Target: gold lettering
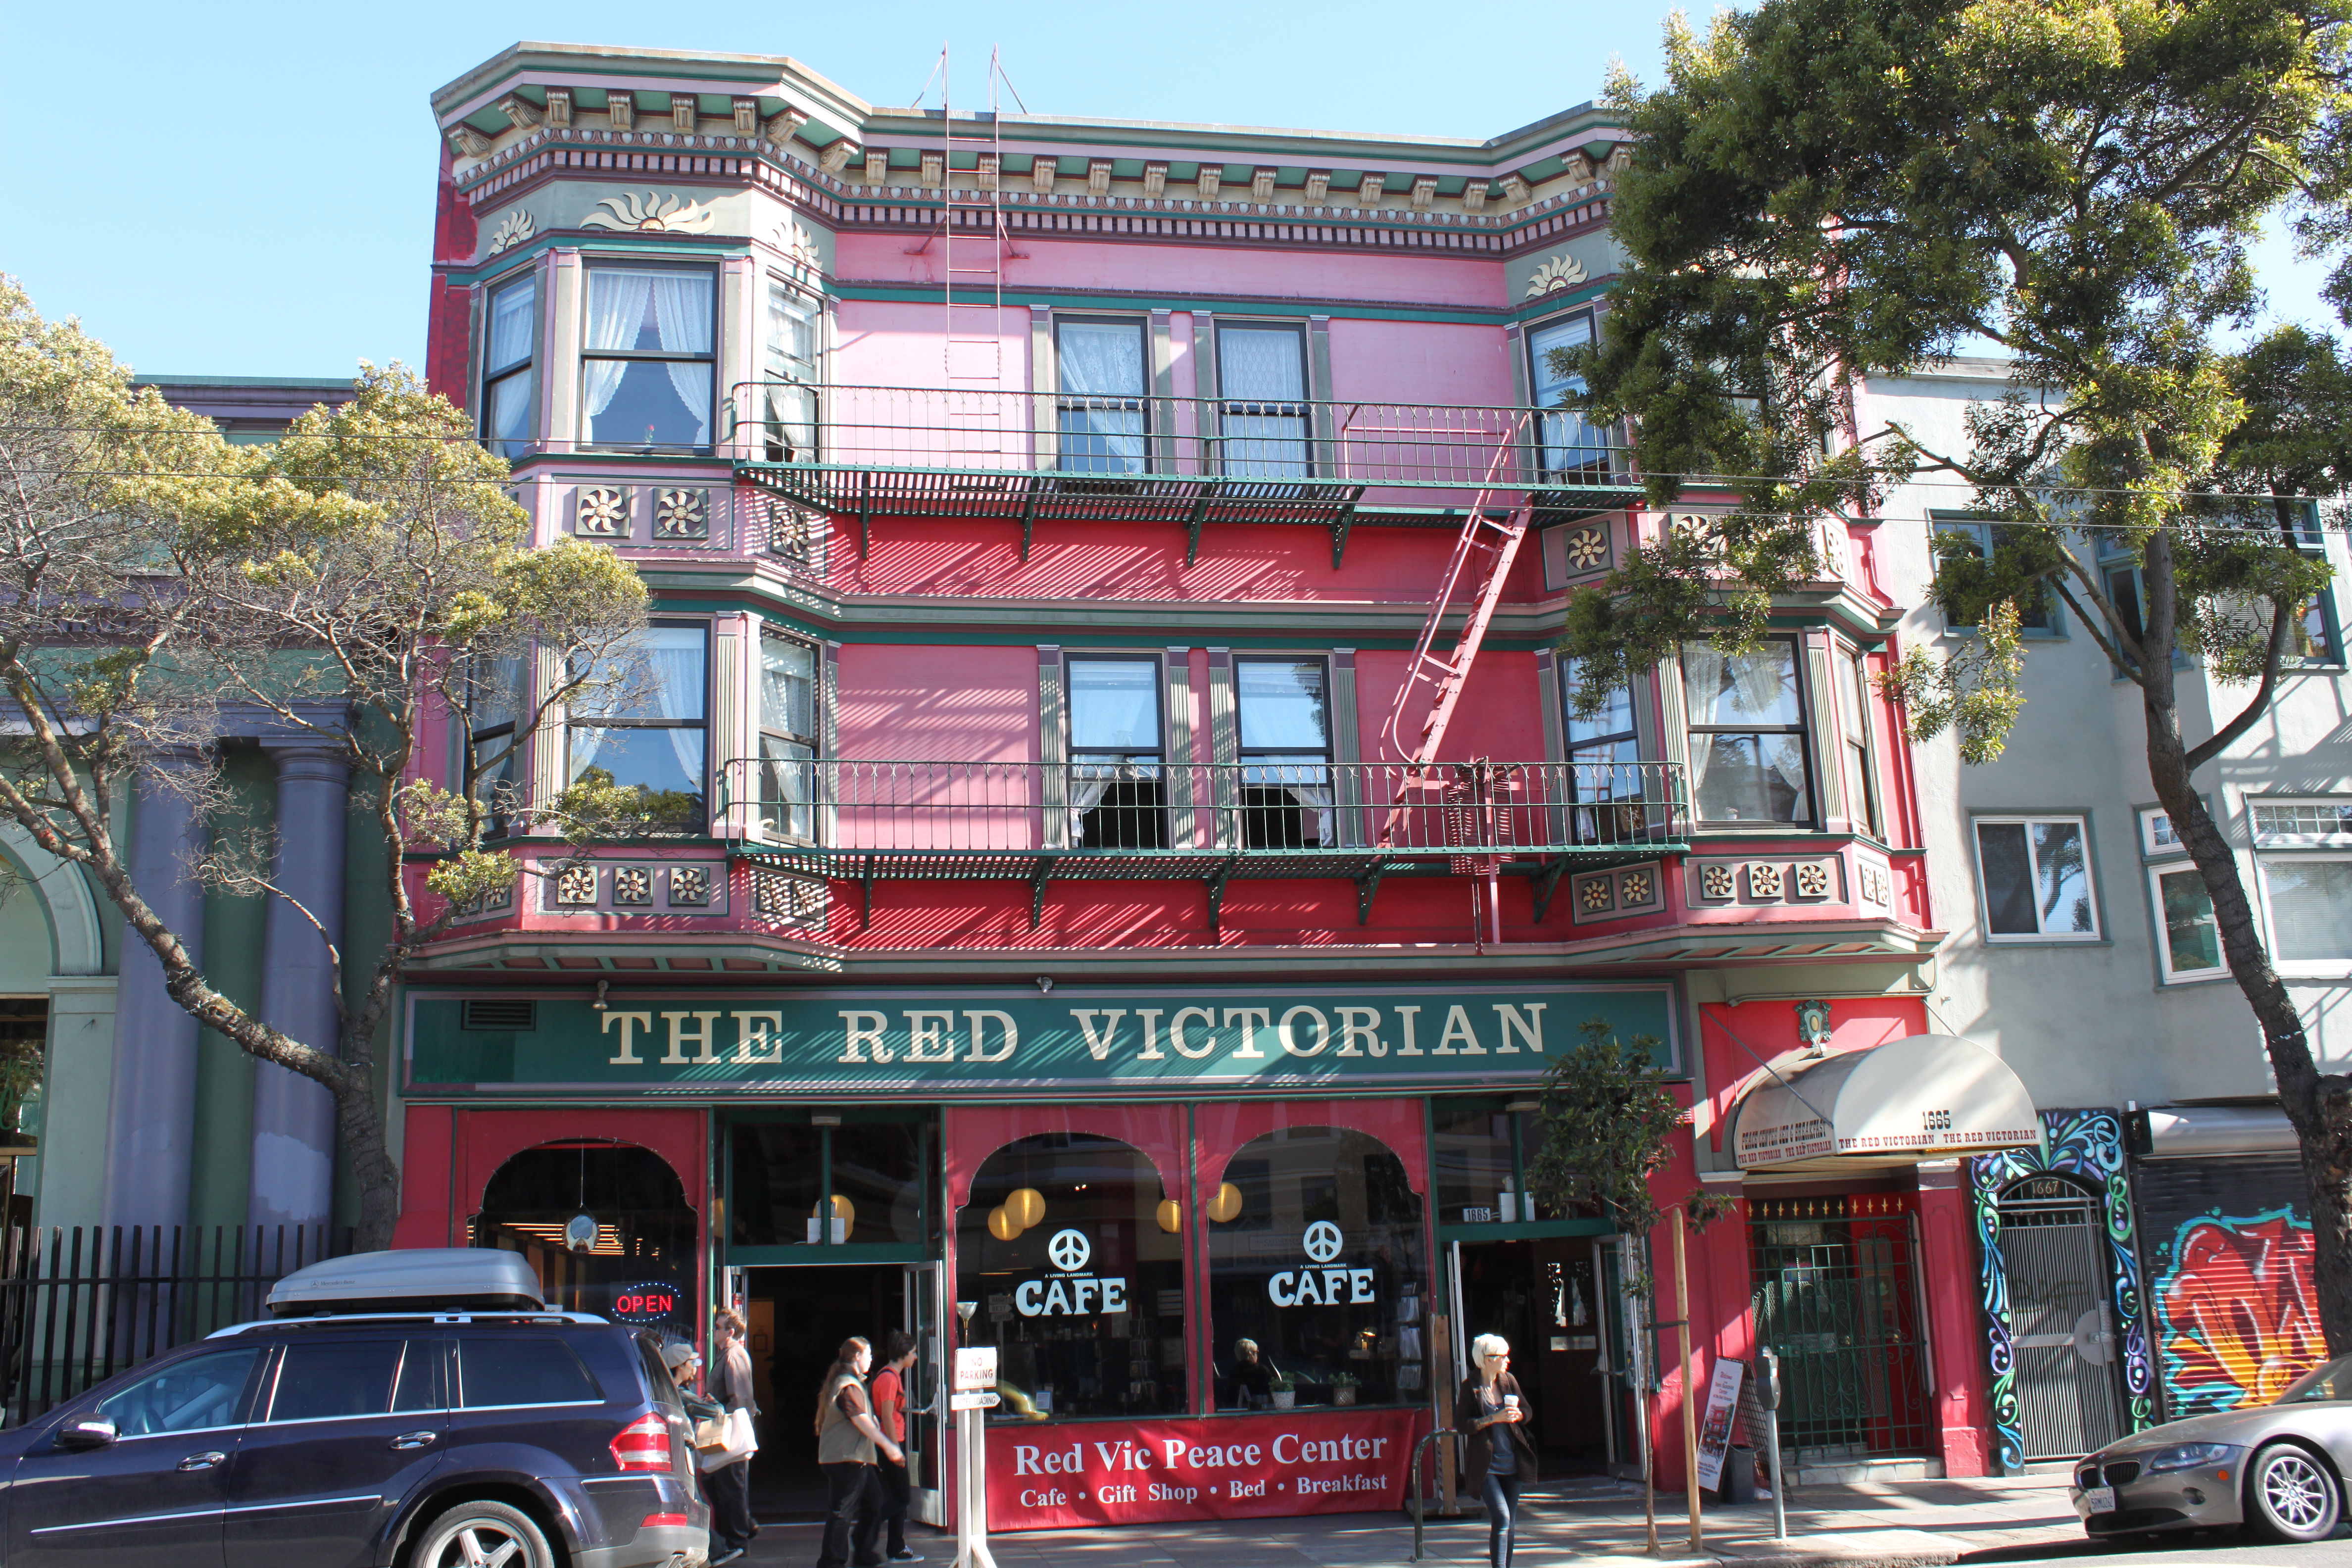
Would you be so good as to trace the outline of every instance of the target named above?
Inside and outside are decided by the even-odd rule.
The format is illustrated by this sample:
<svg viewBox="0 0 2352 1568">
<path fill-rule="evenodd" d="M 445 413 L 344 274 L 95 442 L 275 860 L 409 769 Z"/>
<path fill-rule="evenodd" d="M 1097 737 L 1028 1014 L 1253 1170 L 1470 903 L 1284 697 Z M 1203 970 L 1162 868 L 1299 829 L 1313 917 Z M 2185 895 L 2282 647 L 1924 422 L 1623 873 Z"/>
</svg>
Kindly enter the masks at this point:
<svg viewBox="0 0 2352 1568">
<path fill-rule="evenodd" d="M 1119 1023 L 1125 1016 L 1125 1010 L 1071 1009 L 1071 1016 L 1078 1024 L 1091 1056 L 1096 1062 L 1105 1060 L 1114 1042 Z M 1098 1030 L 1097 1019 L 1105 1020 Z"/>
<path fill-rule="evenodd" d="M 884 1031 L 887 1027 L 887 1015 L 878 1012 L 844 1011 L 837 1014 L 845 1022 L 844 1052 L 835 1059 L 839 1063 L 863 1063 L 868 1060 L 864 1048 L 871 1047 L 874 1061 L 886 1062 L 890 1059 L 889 1050 L 883 1043 Z"/>
<path fill-rule="evenodd" d="M 651 1012 L 620 1011 L 607 1011 L 602 1017 L 599 1032 L 609 1032 L 616 1022 L 620 1026 L 620 1054 L 609 1058 L 608 1065 L 641 1065 L 641 1060 L 635 1051 L 635 1035 L 641 1028 L 649 1034 L 652 1018 Z"/>
<path fill-rule="evenodd" d="M 964 1059 L 971 1062 L 1001 1062 L 1012 1057 L 1018 1043 L 1017 1026 L 1010 1014 L 994 1010 L 966 1010 L 963 1015 L 969 1022 L 970 1048 Z M 985 1052 L 982 1046 L 982 1020 L 994 1019 L 1002 1028 L 1003 1036 L 1001 1048 L 992 1054 Z"/>
<path fill-rule="evenodd" d="M 1360 1041 L 1375 1058 L 1387 1055 L 1388 1046 L 1378 1033 L 1380 1012 L 1377 1008 L 1360 1006 L 1342 1006 L 1337 1008 L 1341 1034 L 1341 1045 L 1336 1055 L 1344 1058 L 1362 1057 L 1366 1051 L 1359 1049 Z"/>
<path fill-rule="evenodd" d="M 954 1024 L 954 1011 L 944 1010 L 907 1010 L 904 1015 L 908 1023 L 909 1039 L 905 1059 L 908 1062 L 941 1063 L 954 1060 L 955 1046 L 950 1035 Z"/>
<path fill-rule="evenodd" d="M 1417 1057 L 1423 1054 L 1416 1043 L 1416 1026 L 1417 1015 L 1423 1008 L 1418 1005 L 1399 1005 L 1397 1008 L 1402 1032 L 1402 1040 L 1397 1054 L 1401 1057 Z"/>
<path fill-rule="evenodd" d="M 1497 1053 L 1516 1053 L 1519 1047 L 1512 1042 L 1515 1033 L 1525 1040 L 1528 1049 L 1538 1054 L 1543 1054 L 1542 1015 L 1549 1005 L 1544 1003 L 1526 1004 L 1524 1019 L 1519 1005 L 1506 1004 L 1492 1005 L 1498 1016 L 1501 1038 Z"/>
<path fill-rule="evenodd" d="M 719 1011 L 666 1012 L 662 1016 L 667 1026 L 667 1054 L 662 1059 L 664 1065 L 683 1065 L 689 1060 L 684 1054 L 684 1047 L 690 1044 L 697 1046 L 698 1053 L 691 1060 L 698 1064 L 715 1063 L 719 1059 L 715 1051 L 714 1023 L 720 1015 Z M 683 1030 L 681 1023 L 689 1017 L 697 1021 L 693 1031 Z"/>
<path fill-rule="evenodd" d="M 1266 1059 L 1256 1045 L 1256 1030 L 1271 1026 L 1271 1010 L 1266 1008 L 1229 1008 L 1224 1011 L 1224 1024 L 1230 1027 L 1238 1018 L 1244 1025 L 1240 1047 L 1231 1054 L 1236 1059 Z"/>
<path fill-rule="evenodd" d="M 782 1061 L 782 1012 L 778 1011 L 738 1011 L 731 1014 L 739 1026 L 739 1039 L 735 1059 L 740 1063 L 779 1064 Z"/>
<path fill-rule="evenodd" d="M 1186 1019 L 1196 1017 L 1205 1026 L 1213 1029 L 1217 1021 L 1213 1010 L 1195 1006 L 1178 1010 L 1170 1022 L 1170 1044 L 1179 1055 L 1193 1060 L 1210 1057 L 1217 1047 L 1217 1040 L 1213 1034 L 1198 1050 L 1189 1047 L 1186 1040 Z"/>
</svg>

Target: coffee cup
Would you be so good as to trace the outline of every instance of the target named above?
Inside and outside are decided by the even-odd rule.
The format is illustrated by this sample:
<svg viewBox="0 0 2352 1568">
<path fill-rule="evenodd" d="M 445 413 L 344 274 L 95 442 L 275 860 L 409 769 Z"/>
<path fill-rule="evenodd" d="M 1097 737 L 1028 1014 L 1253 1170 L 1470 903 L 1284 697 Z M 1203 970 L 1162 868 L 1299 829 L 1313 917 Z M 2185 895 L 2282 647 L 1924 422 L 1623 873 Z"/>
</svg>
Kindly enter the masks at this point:
<svg viewBox="0 0 2352 1568">
<path fill-rule="evenodd" d="M 1519 1407 L 1520 1396 L 1516 1394 L 1505 1394 L 1503 1397 L 1503 1405 L 1506 1410 L 1515 1411 Z"/>
</svg>

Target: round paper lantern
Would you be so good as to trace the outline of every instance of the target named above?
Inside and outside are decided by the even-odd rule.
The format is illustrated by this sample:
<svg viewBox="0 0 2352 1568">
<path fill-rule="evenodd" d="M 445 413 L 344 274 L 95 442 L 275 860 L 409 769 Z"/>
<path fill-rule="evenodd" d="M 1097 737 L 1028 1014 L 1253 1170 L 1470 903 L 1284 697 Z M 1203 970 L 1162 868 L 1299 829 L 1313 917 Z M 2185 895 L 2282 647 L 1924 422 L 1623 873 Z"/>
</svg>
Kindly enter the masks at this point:
<svg viewBox="0 0 2352 1568">
<path fill-rule="evenodd" d="M 1181 1222 L 1181 1207 L 1174 1198 L 1163 1199 L 1158 1205 L 1156 1213 L 1159 1225 L 1163 1231 L 1170 1234 L 1180 1233 Z"/>
<path fill-rule="evenodd" d="M 1004 1206 L 1000 1205 L 990 1212 L 987 1222 L 990 1233 L 998 1240 L 1009 1242 L 1022 1234 L 1022 1226 Z"/>
<path fill-rule="evenodd" d="M 1229 1222 L 1238 1215 L 1243 1206 L 1243 1196 L 1237 1185 L 1229 1182 L 1221 1184 L 1207 1205 L 1207 1213 L 1212 1220 L 1220 1224 Z"/>
<path fill-rule="evenodd" d="M 855 1218 L 855 1205 L 845 1194 L 835 1194 L 831 1196 L 831 1211 L 834 1220 L 837 1222 L 838 1237 L 826 1239 L 848 1240 L 854 1229 Z M 816 1218 L 826 1205 L 821 1201 L 818 1205 L 813 1205 L 810 1217 Z"/>
<path fill-rule="evenodd" d="M 1045 1213 L 1045 1203 L 1041 1193 L 1033 1187 L 1024 1187 L 1012 1192 L 1003 1205 L 1023 1230 L 1039 1224 Z"/>
</svg>

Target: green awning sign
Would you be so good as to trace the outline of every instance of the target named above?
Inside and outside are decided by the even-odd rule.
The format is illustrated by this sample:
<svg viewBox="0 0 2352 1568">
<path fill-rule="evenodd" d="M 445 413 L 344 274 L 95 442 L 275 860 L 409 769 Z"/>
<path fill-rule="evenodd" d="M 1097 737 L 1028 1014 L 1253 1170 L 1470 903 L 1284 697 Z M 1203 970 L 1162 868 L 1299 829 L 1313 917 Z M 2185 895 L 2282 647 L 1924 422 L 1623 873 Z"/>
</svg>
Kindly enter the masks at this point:
<svg viewBox="0 0 2352 1568">
<path fill-rule="evenodd" d="M 1615 985 L 1537 984 L 1461 990 L 1328 986 L 1058 988 L 1050 994 L 1004 988 L 612 993 L 601 1011 L 577 992 L 534 997 L 529 1028 L 469 1028 L 463 996 L 443 991 L 411 994 L 405 1080 L 411 1093 L 642 1089 L 688 1095 L 940 1089 L 1342 1087 L 1533 1080 L 1596 1016 L 1609 1021 L 1622 1038 L 1655 1037 L 1661 1065 L 1678 1064 L 1670 986 L 1663 982 Z M 495 1022 L 520 1023 L 510 1005 L 499 1006 Z M 501 991 L 501 1005 L 525 999 Z"/>
</svg>

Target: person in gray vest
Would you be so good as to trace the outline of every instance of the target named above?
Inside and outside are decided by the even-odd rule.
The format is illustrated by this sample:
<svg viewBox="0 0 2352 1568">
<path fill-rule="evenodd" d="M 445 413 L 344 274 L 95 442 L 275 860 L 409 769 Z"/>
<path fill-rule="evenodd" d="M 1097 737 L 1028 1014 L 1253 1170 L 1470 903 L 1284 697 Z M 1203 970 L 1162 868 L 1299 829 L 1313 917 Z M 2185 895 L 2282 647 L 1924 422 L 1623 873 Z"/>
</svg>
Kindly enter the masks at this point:
<svg viewBox="0 0 2352 1568">
<path fill-rule="evenodd" d="M 822 1385 L 815 1417 L 819 1465 L 827 1484 L 827 1513 L 817 1568 L 880 1568 L 883 1560 L 877 1547 L 882 1521 L 879 1486 L 876 1473 L 877 1452 L 894 1463 L 905 1464 L 904 1450 L 877 1424 L 864 1379 L 872 1363 L 871 1345 L 865 1338 L 854 1336 L 843 1342 Z"/>
</svg>

